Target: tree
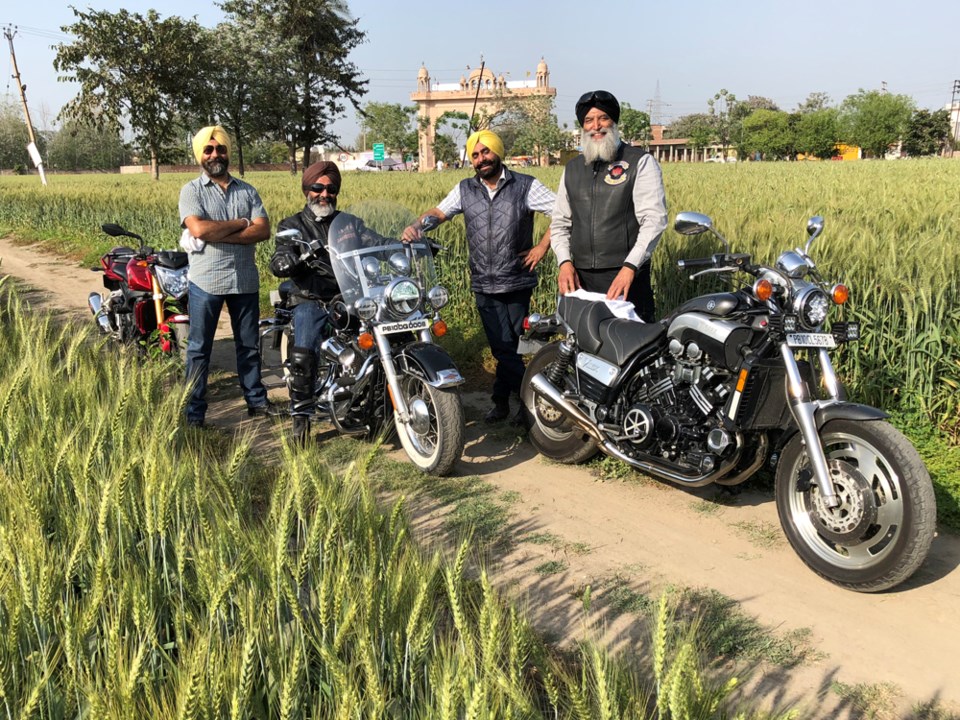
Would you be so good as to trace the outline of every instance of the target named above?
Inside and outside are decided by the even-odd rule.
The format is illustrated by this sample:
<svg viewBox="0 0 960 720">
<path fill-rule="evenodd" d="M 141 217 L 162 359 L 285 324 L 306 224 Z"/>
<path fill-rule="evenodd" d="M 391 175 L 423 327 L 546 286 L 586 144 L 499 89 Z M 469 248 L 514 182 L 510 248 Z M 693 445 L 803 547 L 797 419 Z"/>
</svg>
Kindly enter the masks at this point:
<svg viewBox="0 0 960 720">
<path fill-rule="evenodd" d="M 621 106 L 620 120 L 618 126 L 620 132 L 623 139 L 628 142 L 638 142 L 646 144 L 650 137 L 650 132 L 651 128 L 649 115 L 645 112 L 634 109 L 628 103 L 624 102 Z"/>
<path fill-rule="evenodd" d="M 451 165 L 459 160 L 462 152 L 462 148 L 448 136 L 443 134 L 436 133 L 433 147 L 435 158 L 443 162 L 447 165 Z"/>
<path fill-rule="evenodd" d="M 286 138 L 291 151 L 292 167 L 296 165 L 295 149 L 300 148 L 306 161 L 314 144 L 328 143 L 339 139 L 328 130 L 328 125 L 343 114 L 346 101 L 359 110 L 359 103 L 367 84 L 356 65 L 347 60 L 349 53 L 365 39 L 365 33 L 358 28 L 358 21 L 350 17 L 347 4 L 342 0 L 224 0 L 219 6 L 237 23 L 257 21 L 261 46 L 282 64 L 261 94 L 269 99 L 269 126 Z"/>
<path fill-rule="evenodd" d="M 572 140 L 569 134 L 560 128 L 554 110 L 554 98 L 547 96 L 533 96 L 519 99 L 513 104 L 517 111 L 517 126 L 511 154 L 525 154 L 532 155 L 539 159 L 553 152 L 569 146 Z"/>
<path fill-rule="evenodd" d="M 788 113 L 766 109 L 756 109 L 742 121 L 742 138 L 741 147 L 747 153 L 759 152 L 765 159 L 778 158 L 788 154 L 794 148 L 795 140 Z"/>
<path fill-rule="evenodd" d="M 742 118 L 746 113 L 737 113 L 738 104 L 736 96 L 725 89 L 721 89 L 715 96 L 707 101 L 715 135 L 723 150 L 723 154 L 726 155 L 726 149 L 732 144 L 739 145 L 741 137 L 741 124 Z"/>
<path fill-rule="evenodd" d="M 950 118 L 949 111 L 944 109 L 931 112 L 927 110 L 918 110 L 914 112 L 909 122 L 903 140 L 903 150 L 909 155 L 913 156 L 934 155 L 942 151 L 950 136 Z"/>
<path fill-rule="evenodd" d="M 891 94 L 879 91 L 867 91 L 860 89 L 857 94 L 849 96 L 844 100 L 841 109 L 842 128 L 847 141 L 868 151 L 878 158 L 884 158 L 889 147 L 902 138 L 912 115 L 914 105 L 912 99 L 907 96 Z"/>
<path fill-rule="evenodd" d="M 465 112 L 453 111 L 446 111 L 439 116 L 435 122 L 434 154 L 437 158 L 447 163 L 453 162 L 461 159 L 464 151 L 467 134 L 470 128 L 470 118 Z M 452 134 L 445 134 L 441 132 L 441 126 L 448 125 Z"/>
<path fill-rule="evenodd" d="M 818 110 L 800 113 L 796 123 L 795 132 L 797 151 L 823 159 L 828 159 L 836 153 L 836 148 L 841 136 L 837 110 L 832 108 L 826 108 Z"/>
<path fill-rule="evenodd" d="M 779 111 L 780 109 L 776 103 L 772 99 L 761 96 L 748 95 L 747 100 L 739 103 L 742 113 L 746 116 L 758 110 L 762 110 Z"/>
<path fill-rule="evenodd" d="M 711 144 L 714 136 L 713 129 L 713 116 L 703 113 L 694 113 L 677 118 L 665 129 L 664 136 L 670 139 L 689 139 L 693 141 L 695 137 L 699 142 L 698 147 L 704 147 Z"/>
<path fill-rule="evenodd" d="M 21 106 L 11 101 L 0 103 L 0 169 L 24 169 L 33 165 L 27 150 L 27 146 L 30 141 Z M 45 149 L 45 138 L 34 129 L 38 149 L 43 157 Z"/>
<path fill-rule="evenodd" d="M 826 109 L 830 106 L 831 100 L 828 94 L 824 92 L 811 92 L 804 102 L 798 105 L 797 111 L 802 114 L 812 113 Z"/>
<path fill-rule="evenodd" d="M 361 110 L 361 129 L 366 134 L 368 142 L 383 142 L 388 152 L 397 152 L 402 155 L 418 148 L 418 136 L 415 127 L 416 106 L 404 106 L 398 103 L 369 102 Z"/>
<path fill-rule="evenodd" d="M 124 143 L 119 133 L 107 128 L 98 128 L 85 123 L 67 121 L 58 132 L 53 133 L 49 141 L 46 161 L 49 167 L 60 170 L 115 170 L 130 160 L 130 150 Z"/>
<path fill-rule="evenodd" d="M 80 83 L 80 93 L 63 107 L 60 118 L 118 131 L 123 120 L 127 120 L 135 135 L 135 140 L 149 152 L 154 180 L 159 178 L 158 159 L 164 147 L 179 137 L 180 109 L 199 95 L 199 83 L 209 68 L 199 62 L 203 55 L 201 27 L 196 23 L 173 16 L 163 20 L 153 9 L 144 16 L 124 10 L 114 13 L 92 10 L 85 12 L 72 8 L 76 22 L 60 29 L 78 38 L 74 43 L 56 45 L 55 69 L 63 74 L 60 79 Z"/>
</svg>

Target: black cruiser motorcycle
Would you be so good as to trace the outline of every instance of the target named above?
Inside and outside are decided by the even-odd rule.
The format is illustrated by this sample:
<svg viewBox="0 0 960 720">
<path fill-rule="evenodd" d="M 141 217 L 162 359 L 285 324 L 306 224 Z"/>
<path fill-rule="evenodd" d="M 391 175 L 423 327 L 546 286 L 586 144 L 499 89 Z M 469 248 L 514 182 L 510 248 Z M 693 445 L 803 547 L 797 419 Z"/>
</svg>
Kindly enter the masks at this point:
<svg viewBox="0 0 960 720">
<path fill-rule="evenodd" d="M 831 362 L 830 351 L 859 337 L 859 325 L 847 321 L 824 326 L 832 307 L 848 300 L 847 287 L 825 283 L 808 251 L 823 229 L 822 217 L 808 221 L 806 246 L 783 253 L 772 267 L 754 263 L 749 254 L 733 253 L 708 216 L 687 211 L 676 216 L 675 230 L 683 236 L 711 232 L 724 243 L 725 250 L 710 257 L 678 261 L 682 269 L 701 269 L 693 275 L 744 273 L 751 280 L 738 290 L 697 296 L 655 324 L 615 318 L 604 303 L 562 297 L 555 316 L 530 316 L 521 352 L 541 347 L 527 367 L 521 395 L 531 421 L 530 440 L 542 454 L 560 462 L 579 463 L 602 451 L 654 477 L 689 487 L 741 484 L 766 465 L 775 470 L 775 496 L 780 523 L 793 549 L 812 570 L 837 585 L 865 593 L 889 589 L 907 579 L 925 560 L 935 532 L 936 506 L 930 477 L 914 446 L 886 421 L 884 411 L 849 401 Z M 558 334 L 563 338 L 547 344 L 543 341 Z"/>
</svg>

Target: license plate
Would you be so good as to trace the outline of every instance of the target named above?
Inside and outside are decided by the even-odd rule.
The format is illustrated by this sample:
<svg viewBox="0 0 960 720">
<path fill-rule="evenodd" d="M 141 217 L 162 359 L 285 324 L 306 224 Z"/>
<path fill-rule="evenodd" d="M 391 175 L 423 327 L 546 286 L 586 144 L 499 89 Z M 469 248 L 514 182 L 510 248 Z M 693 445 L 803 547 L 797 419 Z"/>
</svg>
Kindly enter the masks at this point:
<svg viewBox="0 0 960 720">
<path fill-rule="evenodd" d="M 401 332 L 417 331 L 427 329 L 430 325 L 430 320 L 426 318 L 416 320 L 395 322 L 384 324 L 379 326 L 380 331 L 385 334 L 389 334 Z"/>
<path fill-rule="evenodd" d="M 836 340 L 832 334 L 824 333 L 791 333 L 786 336 L 787 343 L 789 347 L 836 348 Z"/>
</svg>

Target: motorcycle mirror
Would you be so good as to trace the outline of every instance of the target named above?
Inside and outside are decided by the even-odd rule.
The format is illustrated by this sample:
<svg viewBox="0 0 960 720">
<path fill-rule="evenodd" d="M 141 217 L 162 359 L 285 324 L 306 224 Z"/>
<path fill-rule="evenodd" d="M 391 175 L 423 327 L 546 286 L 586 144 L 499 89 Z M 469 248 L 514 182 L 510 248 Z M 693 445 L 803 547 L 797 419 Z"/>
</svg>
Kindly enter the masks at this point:
<svg viewBox="0 0 960 720">
<path fill-rule="evenodd" d="M 296 229 L 290 229 L 281 230 L 277 232 L 275 236 L 276 238 L 285 239 L 290 239 L 294 241 L 299 241 L 302 239 L 302 235 L 300 231 Z"/>
<path fill-rule="evenodd" d="M 805 246 L 804 253 L 807 254 L 812 243 L 822 232 L 824 228 L 824 218 L 818 215 L 810 218 L 808 221 L 806 230 L 808 235 L 810 236 Z"/>
<path fill-rule="evenodd" d="M 142 240 L 141 236 L 128 231 L 120 225 L 112 223 L 101 224 L 102 231 L 112 237 L 122 237 L 120 236 L 130 237 L 135 239 Z"/>
<path fill-rule="evenodd" d="M 678 214 L 675 219 L 674 228 L 679 234 L 688 236 L 697 235 L 712 230 L 712 219 L 708 216 L 700 213 L 684 211 Z"/>
</svg>

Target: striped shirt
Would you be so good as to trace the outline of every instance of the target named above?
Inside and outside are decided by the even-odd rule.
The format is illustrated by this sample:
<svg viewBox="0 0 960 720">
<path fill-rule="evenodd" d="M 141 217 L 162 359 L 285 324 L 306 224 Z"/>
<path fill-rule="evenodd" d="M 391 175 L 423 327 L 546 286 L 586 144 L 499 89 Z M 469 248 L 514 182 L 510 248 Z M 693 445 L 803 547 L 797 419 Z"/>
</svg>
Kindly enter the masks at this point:
<svg viewBox="0 0 960 720">
<path fill-rule="evenodd" d="M 202 251 L 189 253 L 189 276 L 191 281 L 207 293 L 217 295 L 256 293 L 259 289 L 259 278 L 255 260 L 256 244 L 221 243 L 206 243 Z M 223 221 L 245 218 L 252 220 L 267 215 L 259 194 L 250 184 L 231 176 L 225 191 L 205 173 L 182 188 L 179 200 L 179 213 L 182 221 L 192 215 L 206 220 Z"/>
</svg>

